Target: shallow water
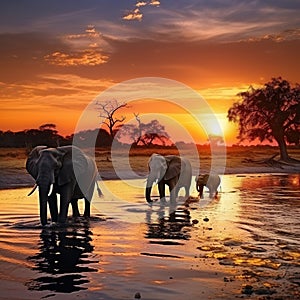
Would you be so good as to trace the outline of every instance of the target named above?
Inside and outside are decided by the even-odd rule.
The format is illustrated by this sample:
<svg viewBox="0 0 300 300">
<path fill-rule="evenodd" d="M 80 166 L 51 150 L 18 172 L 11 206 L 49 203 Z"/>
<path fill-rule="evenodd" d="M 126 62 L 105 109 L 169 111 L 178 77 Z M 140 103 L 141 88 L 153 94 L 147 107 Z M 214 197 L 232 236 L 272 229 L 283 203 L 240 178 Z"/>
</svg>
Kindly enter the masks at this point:
<svg viewBox="0 0 300 300">
<path fill-rule="evenodd" d="M 222 180 L 222 189 L 217 199 L 209 200 L 207 192 L 204 200 L 197 201 L 196 190 L 192 188 L 192 201 L 188 204 L 180 203 L 175 211 L 156 202 L 151 209 L 145 202 L 143 188 L 145 184 L 144 180 L 114 181 L 107 181 L 100 183 L 105 196 L 101 198 L 95 195 L 92 204 L 92 217 L 89 223 L 83 219 L 76 222 L 70 219 L 67 228 L 50 227 L 42 229 L 39 223 L 37 193 L 32 197 L 26 196 L 30 189 L 0 190 L 0 270 L 1 290 L 0 299 L 132 299 L 140 293 L 142 299 L 231 299 L 235 298 L 258 299 L 298 299 L 300 295 L 300 175 L 255 175 L 223 175 Z"/>
</svg>

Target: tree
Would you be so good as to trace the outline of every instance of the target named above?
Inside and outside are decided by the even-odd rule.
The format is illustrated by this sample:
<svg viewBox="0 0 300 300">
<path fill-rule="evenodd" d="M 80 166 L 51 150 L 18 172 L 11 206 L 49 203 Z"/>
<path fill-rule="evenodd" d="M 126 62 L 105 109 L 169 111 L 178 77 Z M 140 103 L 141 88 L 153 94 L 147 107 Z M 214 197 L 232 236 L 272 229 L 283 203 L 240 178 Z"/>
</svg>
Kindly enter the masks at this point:
<svg viewBox="0 0 300 300">
<path fill-rule="evenodd" d="M 137 122 L 137 125 L 131 124 L 126 124 L 121 127 L 120 131 L 120 135 L 127 137 L 132 140 L 134 145 L 143 145 L 148 147 L 152 145 L 157 141 L 165 145 L 170 138 L 168 134 L 165 130 L 165 127 L 161 124 L 160 124 L 158 120 L 152 120 L 148 123 L 142 123 L 140 119 L 139 114 L 134 113 L 135 118 Z"/>
<path fill-rule="evenodd" d="M 165 145 L 166 141 L 168 141 L 170 137 L 166 131 L 165 132 L 165 127 L 161 124 L 160 124 L 158 120 L 151 120 L 151 121 L 143 126 L 142 130 L 144 133 L 141 138 L 142 143 L 147 146 L 154 144 L 154 141 L 158 141 Z"/>
<path fill-rule="evenodd" d="M 101 129 L 87 130 L 81 131 L 74 134 L 74 136 L 75 140 L 80 141 L 80 144 L 85 147 L 107 147 L 111 146 L 111 138 L 108 132 L 104 129 L 100 128 Z"/>
<path fill-rule="evenodd" d="M 114 137 L 117 131 L 116 128 L 126 119 L 125 116 L 117 117 L 116 118 L 117 111 L 121 110 L 120 109 L 128 107 L 127 103 L 122 103 L 120 104 L 117 100 L 113 100 L 111 101 L 107 101 L 103 103 L 99 102 L 98 101 L 96 105 L 100 107 L 100 114 L 99 116 L 105 120 L 101 123 L 107 126 L 112 140 L 113 140 Z"/>
<path fill-rule="evenodd" d="M 48 123 L 41 125 L 39 128 L 40 131 L 51 130 L 56 133 L 57 133 L 56 126 L 56 124 L 51 123 Z"/>
<path fill-rule="evenodd" d="M 26 147 L 27 149 L 31 149 L 38 145 L 46 145 L 50 147 L 54 147 L 68 144 L 72 143 L 72 140 L 59 135 L 55 124 L 44 124 L 39 127 L 39 129 L 26 129 L 22 131 L 14 132 L 10 131 L 4 132 L 0 132 L 0 147 Z"/>
<path fill-rule="evenodd" d="M 239 126 L 239 133 L 238 138 L 241 140 L 248 140 L 252 141 L 258 138 L 261 142 L 267 140 L 271 142 L 275 140 L 279 146 L 280 152 L 280 160 L 287 162 L 295 161 L 288 156 L 287 147 L 287 143 L 299 144 L 300 135 L 300 85 L 296 84 L 293 88 L 288 81 L 279 77 L 277 78 L 272 78 L 270 82 L 265 83 L 263 87 L 257 89 L 250 87 L 248 91 L 239 93 L 238 96 L 241 97 L 241 101 L 235 102 L 232 107 L 228 110 L 228 119 L 233 122 L 237 122 Z"/>
<path fill-rule="evenodd" d="M 62 141 L 63 141 L 63 137 L 59 135 L 57 130 L 56 129 L 56 125 L 51 123 L 47 123 L 40 126 L 38 132 L 39 130 L 39 136 L 41 140 L 49 146 L 56 147 L 56 146 L 60 146 Z"/>
</svg>

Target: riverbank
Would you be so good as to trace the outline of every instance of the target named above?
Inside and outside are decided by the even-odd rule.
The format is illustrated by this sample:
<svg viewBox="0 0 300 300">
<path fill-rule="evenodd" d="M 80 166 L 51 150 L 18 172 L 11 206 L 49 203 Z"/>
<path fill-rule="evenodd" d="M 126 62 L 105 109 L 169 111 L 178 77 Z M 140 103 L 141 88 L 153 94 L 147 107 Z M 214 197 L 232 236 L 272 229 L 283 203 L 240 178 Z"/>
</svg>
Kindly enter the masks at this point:
<svg viewBox="0 0 300 300">
<path fill-rule="evenodd" d="M 217 167 L 219 174 L 261 174 L 300 173 L 300 165 L 277 165 L 271 166 L 267 163 L 260 162 L 277 153 L 277 148 L 264 146 L 266 147 L 227 147 L 226 152 L 221 151 L 214 154 L 214 163 Z M 152 153 L 159 153 L 163 155 L 178 154 L 177 149 L 167 148 L 159 148 L 155 149 L 131 149 L 128 154 L 122 149 L 116 150 L 112 153 L 106 149 L 96 149 L 95 153 L 95 157 L 99 172 L 99 180 L 126 179 L 134 179 L 145 178 L 148 173 L 148 169 L 147 162 Z M 28 187 L 32 186 L 34 182 L 33 178 L 28 174 L 25 168 L 25 164 L 27 156 L 26 149 L 6 148 L 0 148 L 0 189 Z M 198 150 L 199 157 L 191 148 L 187 148 L 180 152 L 180 154 L 190 159 L 194 170 L 194 175 L 200 173 L 210 173 L 212 158 L 209 147 L 200 147 Z M 300 160 L 300 149 L 291 148 L 289 151 L 291 157 Z"/>
</svg>

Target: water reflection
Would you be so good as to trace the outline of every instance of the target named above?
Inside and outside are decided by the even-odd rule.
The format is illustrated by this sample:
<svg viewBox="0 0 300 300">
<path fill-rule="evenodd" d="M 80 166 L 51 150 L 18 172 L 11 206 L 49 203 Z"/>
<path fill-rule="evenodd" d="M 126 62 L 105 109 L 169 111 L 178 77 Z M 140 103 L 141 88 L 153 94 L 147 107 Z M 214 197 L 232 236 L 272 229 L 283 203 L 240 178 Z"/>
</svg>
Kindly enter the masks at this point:
<svg viewBox="0 0 300 300">
<path fill-rule="evenodd" d="M 229 280 L 241 280 L 246 281 L 246 285 L 249 289 L 242 288 L 240 293 L 249 295 L 253 294 L 254 299 L 298 299 L 299 295 L 300 278 L 299 274 L 300 256 L 299 248 L 300 244 L 300 205 L 299 201 L 300 195 L 300 175 L 296 174 L 233 176 L 229 176 L 223 180 L 224 193 L 221 200 L 214 205 L 203 207 L 202 214 L 197 210 L 192 212 L 198 215 L 199 220 L 206 213 L 209 217 L 212 231 L 205 231 L 197 236 L 199 243 L 197 248 L 200 252 L 199 258 L 216 258 L 220 265 L 236 269 L 236 275 Z M 289 293 L 290 298 L 281 296 L 270 298 L 272 293 Z M 256 295 L 266 295 L 261 298 Z M 237 191 L 233 193 L 229 191 Z"/>
<path fill-rule="evenodd" d="M 277 187 L 283 188 L 286 187 L 290 189 L 292 188 L 299 191 L 300 187 L 300 178 L 299 174 L 279 174 L 281 175 L 276 175 L 270 176 L 266 175 L 252 176 L 250 181 L 249 178 L 245 178 L 245 180 L 242 180 L 241 188 L 244 189 L 248 190 L 250 189 L 254 191 L 256 188 L 263 189 Z"/>
<path fill-rule="evenodd" d="M 146 234 L 146 238 L 151 239 L 175 239 L 188 240 L 190 237 L 189 227 L 191 226 L 191 219 L 189 210 L 186 207 L 182 206 L 177 207 L 175 210 L 173 208 L 169 209 L 165 206 L 161 205 L 157 211 L 151 210 L 147 211 L 146 216 L 146 222 L 148 229 Z M 162 241 L 158 243 L 164 244 L 168 242 L 166 242 Z"/>
<path fill-rule="evenodd" d="M 88 272 L 97 272 L 97 270 L 88 265 L 98 262 L 90 259 L 90 255 L 95 247 L 91 244 L 92 240 L 92 233 L 87 222 L 80 222 L 64 228 L 47 228 L 43 229 L 40 235 L 39 251 L 36 255 L 26 258 L 30 261 L 34 262 L 35 266 L 31 269 L 39 271 L 42 276 L 33 279 L 27 282 L 27 286 L 29 290 L 37 290 L 39 291 L 46 290 L 63 293 L 70 293 L 81 290 L 88 289 L 82 285 L 90 282 L 83 273 Z"/>
<path fill-rule="evenodd" d="M 115 181 L 106 183 L 124 195 L 124 201 L 116 201 L 109 198 L 95 199 L 97 206 L 92 215 L 105 213 L 107 222 L 95 222 L 101 218 L 92 219 L 92 233 L 88 224 L 72 224 L 65 229 L 51 228 L 40 232 L 37 202 L 24 196 L 28 191 L 23 189 L 0 191 L 0 258 L 2 282 L 1 299 L 18 298 L 19 293 L 25 299 L 36 299 L 41 293 L 30 293 L 27 289 L 37 291 L 46 291 L 46 298 L 58 293 L 65 293 L 59 295 L 89 299 L 132 299 L 135 292 L 140 292 L 143 299 L 181 299 L 188 295 L 193 299 L 201 298 L 201 286 L 206 286 L 209 296 L 203 294 L 203 299 L 216 299 L 214 295 L 224 293 L 224 299 L 242 298 L 253 299 L 299 299 L 300 291 L 300 174 L 282 175 L 253 174 L 249 175 L 223 175 L 222 180 L 222 189 L 217 200 L 207 198 L 189 204 L 187 208 L 180 203 L 173 213 L 169 207 L 161 207 L 157 202 L 151 209 L 147 207 L 145 201 L 137 190 L 131 187 L 123 190 L 119 190 L 119 183 Z M 101 257 L 101 262 L 93 264 L 93 257 Z M 206 277 L 206 268 L 212 271 L 213 276 Z M 13 285 L 6 284 L 7 277 Z M 23 286 L 24 278 L 27 282 L 27 287 Z M 213 273 L 219 274 L 219 280 Z M 82 290 L 75 294 L 71 292 Z M 220 275 L 224 271 L 226 275 Z"/>
</svg>

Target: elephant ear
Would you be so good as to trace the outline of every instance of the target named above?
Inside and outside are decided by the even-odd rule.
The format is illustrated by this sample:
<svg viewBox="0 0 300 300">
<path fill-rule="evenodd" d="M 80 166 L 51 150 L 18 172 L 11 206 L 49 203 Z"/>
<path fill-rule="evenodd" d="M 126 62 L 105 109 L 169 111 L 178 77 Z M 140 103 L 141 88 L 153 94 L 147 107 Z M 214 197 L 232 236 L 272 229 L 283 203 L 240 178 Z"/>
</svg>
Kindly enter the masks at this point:
<svg viewBox="0 0 300 300">
<path fill-rule="evenodd" d="M 59 172 L 58 177 L 58 185 L 63 185 L 68 183 L 75 179 L 75 174 L 76 172 L 76 176 L 80 176 L 85 173 L 88 167 L 88 162 L 85 155 L 84 154 L 80 149 L 74 146 L 65 146 L 61 147 L 56 148 L 62 155 L 62 166 Z"/>
<path fill-rule="evenodd" d="M 182 164 L 184 164 L 180 157 L 176 156 L 167 156 L 165 157 L 168 167 L 164 177 L 165 180 L 170 180 L 170 179 L 180 175 L 181 171 Z"/>
<path fill-rule="evenodd" d="M 46 146 L 36 146 L 30 153 L 27 159 L 26 164 L 26 169 L 31 176 L 36 179 L 38 175 L 37 162 L 39 157 L 40 151 L 45 149 L 48 147 Z"/>
</svg>

